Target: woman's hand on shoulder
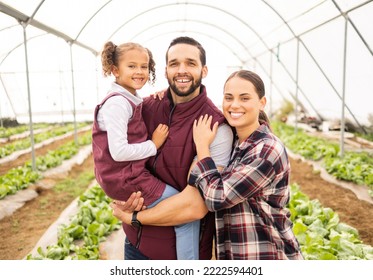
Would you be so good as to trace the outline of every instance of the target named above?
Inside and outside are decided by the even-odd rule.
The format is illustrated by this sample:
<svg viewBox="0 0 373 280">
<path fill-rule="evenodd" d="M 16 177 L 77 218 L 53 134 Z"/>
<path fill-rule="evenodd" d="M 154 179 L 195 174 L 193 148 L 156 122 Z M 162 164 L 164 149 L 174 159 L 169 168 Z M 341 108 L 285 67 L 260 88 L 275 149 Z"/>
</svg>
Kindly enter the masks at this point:
<svg viewBox="0 0 373 280">
<path fill-rule="evenodd" d="M 217 133 L 218 126 L 218 122 L 215 122 L 211 128 L 212 120 L 212 116 L 204 115 L 194 121 L 193 128 L 193 139 L 197 148 L 197 152 L 198 160 L 205 158 L 210 156 L 209 148 L 215 137 Z"/>
</svg>

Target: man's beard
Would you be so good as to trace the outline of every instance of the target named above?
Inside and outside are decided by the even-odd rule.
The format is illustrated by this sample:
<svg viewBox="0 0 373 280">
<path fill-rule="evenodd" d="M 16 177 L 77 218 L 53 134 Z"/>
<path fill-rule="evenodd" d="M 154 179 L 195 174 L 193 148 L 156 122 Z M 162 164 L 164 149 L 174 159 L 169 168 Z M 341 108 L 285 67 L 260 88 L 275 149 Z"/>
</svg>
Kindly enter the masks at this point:
<svg viewBox="0 0 373 280">
<path fill-rule="evenodd" d="M 171 89 L 177 96 L 181 97 L 185 97 L 190 95 L 197 89 L 201 86 L 202 78 L 202 76 L 200 76 L 198 80 L 194 81 L 195 80 L 192 80 L 192 84 L 188 90 L 184 92 L 185 91 L 180 91 L 176 86 L 175 82 L 172 79 L 168 78 L 168 82 Z"/>
</svg>

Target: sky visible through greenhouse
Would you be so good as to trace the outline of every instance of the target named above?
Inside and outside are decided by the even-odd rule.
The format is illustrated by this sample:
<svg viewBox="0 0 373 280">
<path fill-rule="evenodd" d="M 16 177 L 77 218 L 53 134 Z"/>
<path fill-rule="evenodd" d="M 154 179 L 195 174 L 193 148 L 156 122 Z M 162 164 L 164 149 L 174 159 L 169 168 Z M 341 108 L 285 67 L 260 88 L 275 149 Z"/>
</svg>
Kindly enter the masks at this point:
<svg viewBox="0 0 373 280">
<path fill-rule="evenodd" d="M 209 73 L 204 82 L 213 101 L 220 106 L 223 85 L 227 76 L 236 69 L 245 68 L 258 72 L 265 81 L 269 100 L 267 111 L 276 112 L 286 99 L 292 101 L 297 97 L 310 116 L 340 119 L 342 111 L 342 96 L 345 95 L 346 117 L 368 125 L 368 116 L 372 114 L 371 97 L 373 66 L 372 52 L 373 38 L 372 24 L 373 4 L 369 1 L 280 1 L 214 1 L 138 1 L 130 4 L 126 1 L 58 1 L 54 0 L 38 1 L 1 1 L 1 3 L 61 33 L 75 40 L 72 47 L 65 41 L 31 24 L 26 27 L 30 94 L 35 121 L 68 120 L 75 102 L 78 117 L 91 119 L 94 106 L 106 93 L 108 79 L 102 80 L 99 53 L 106 40 L 112 40 L 117 44 L 128 41 L 139 42 L 153 51 L 157 65 L 157 81 L 154 86 L 146 85 L 140 92 L 143 97 L 168 86 L 164 77 L 165 53 L 171 39 L 181 35 L 193 36 L 206 47 Z M 0 73 L 1 77 L 0 92 L 0 113 L 2 117 L 15 117 L 22 122 L 28 122 L 27 80 L 25 76 L 25 52 L 23 42 L 23 28 L 16 19 L 1 12 L 0 17 Z M 70 56 L 73 57 L 74 73 L 72 77 Z M 348 12 L 348 18 L 342 16 L 340 12 Z M 90 49 L 79 46 L 77 42 Z"/>
</svg>

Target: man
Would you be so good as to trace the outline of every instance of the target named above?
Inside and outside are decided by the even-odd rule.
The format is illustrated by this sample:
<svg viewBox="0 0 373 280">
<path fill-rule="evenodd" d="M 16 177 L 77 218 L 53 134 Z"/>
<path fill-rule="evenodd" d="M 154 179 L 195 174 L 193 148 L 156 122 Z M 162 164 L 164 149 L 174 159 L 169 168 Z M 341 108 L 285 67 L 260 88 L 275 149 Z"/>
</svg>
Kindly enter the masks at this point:
<svg viewBox="0 0 373 280">
<path fill-rule="evenodd" d="M 155 208 L 140 212 L 135 211 L 132 217 L 132 225 L 125 224 L 125 210 L 128 210 L 128 204 L 136 205 L 130 209 L 140 210 L 141 204 L 137 206 L 140 194 L 134 195 L 121 210 L 117 205 L 113 205 L 114 215 L 123 220 L 123 227 L 127 237 L 125 244 L 125 259 L 176 259 L 174 230 L 172 226 L 192 221 L 204 217 L 201 221 L 200 244 L 200 259 L 211 259 L 212 253 L 212 242 L 214 231 L 214 213 L 207 213 L 207 209 L 197 189 L 186 184 L 190 168 L 195 160 L 196 154 L 192 130 L 194 120 L 205 114 L 212 115 L 214 123 L 219 122 L 218 134 L 210 148 L 212 157 L 219 167 L 223 168 L 229 161 L 233 135 L 231 128 L 227 125 L 221 112 L 207 96 L 206 89 L 201 80 L 207 76 L 206 56 L 204 48 L 195 39 L 188 37 L 178 37 L 171 42 L 166 54 L 166 75 L 169 85 L 162 100 L 151 98 L 144 100 L 143 107 L 143 116 L 150 136 L 160 122 L 169 126 L 169 135 L 165 143 L 159 150 L 156 156 L 149 160 L 149 168 L 153 174 L 166 183 L 178 189 L 181 193 L 169 198 L 164 207 L 160 204 Z"/>
</svg>

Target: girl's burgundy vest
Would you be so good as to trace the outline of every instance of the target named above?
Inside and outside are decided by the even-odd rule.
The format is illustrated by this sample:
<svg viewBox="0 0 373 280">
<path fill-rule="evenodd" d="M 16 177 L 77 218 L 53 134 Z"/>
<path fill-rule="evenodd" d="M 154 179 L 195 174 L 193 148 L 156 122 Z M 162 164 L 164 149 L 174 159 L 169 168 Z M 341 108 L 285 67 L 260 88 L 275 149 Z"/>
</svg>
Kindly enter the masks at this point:
<svg viewBox="0 0 373 280">
<path fill-rule="evenodd" d="M 220 123 L 224 122 L 224 118 L 221 112 L 212 102 L 207 96 L 206 91 L 204 86 L 202 86 L 201 93 L 191 101 L 174 105 L 172 103 L 172 98 L 168 89 L 166 97 L 161 100 L 150 98 L 145 99 L 143 105 L 143 117 L 148 129 L 148 133 L 152 133 L 160 123 L 169 125 L 169 134 L 167 140 L 158 152 L 157 156 L 152 158 L 148 161 L 149 169 L 161 180 L 181 191 L 187 186 L 187 178 L 191 164 L 196 154 L 196 149 L 193 140 L 192 129 L 194 120 L 203 115 L 208 114 L 213 116 L 213 123 L 217 121 Z M 144 226 L 139 249 L 142 253 L 152 259 L 176 259 L 175 242 L 175 236 L 173 227 L 166 227 Z M 201 223 L 202 227 L 200 247 L 200 259 L 211 259 L 212 249 L 212 239 L 214 232 L 214 213 L 209 213 L 205 221 Z M 133 227 L 127 225 L 123 225 L 126 234 L 132 244 L 136 244 L 137 232 Z"/>
<path fill-rule="evenodd" d="M 95 108 L 93 128 L 92 131 L 92 144 L 94 163 L 94 170 L 97 181 L 107 195 L 111 198 L 126 201 L 132 192 L 141 191 L 145 200 L 145 206 L 150 204 L 160 197 L 164 190 L 165 184 L 153 176 L 145 167 L 147 159 L 132 161 L 123 161 L 119 162 L 112 159 L 109 149 L 107 136 L 107 132 L 100 130 L 97 120 L 97 115 L 100 108 L 109 98 L 115 95 L 120 95 L 129 102 L 133 110 L 133 115 L 128 124 L 128 131 L 127 135 L 128 143 L 140 143 L 147 140 L 147 130 L 141 114 L 142 108 L 142 103 L 137 106 L 131 101 L 119 93 L 111 93 Z"/>
</svg>

